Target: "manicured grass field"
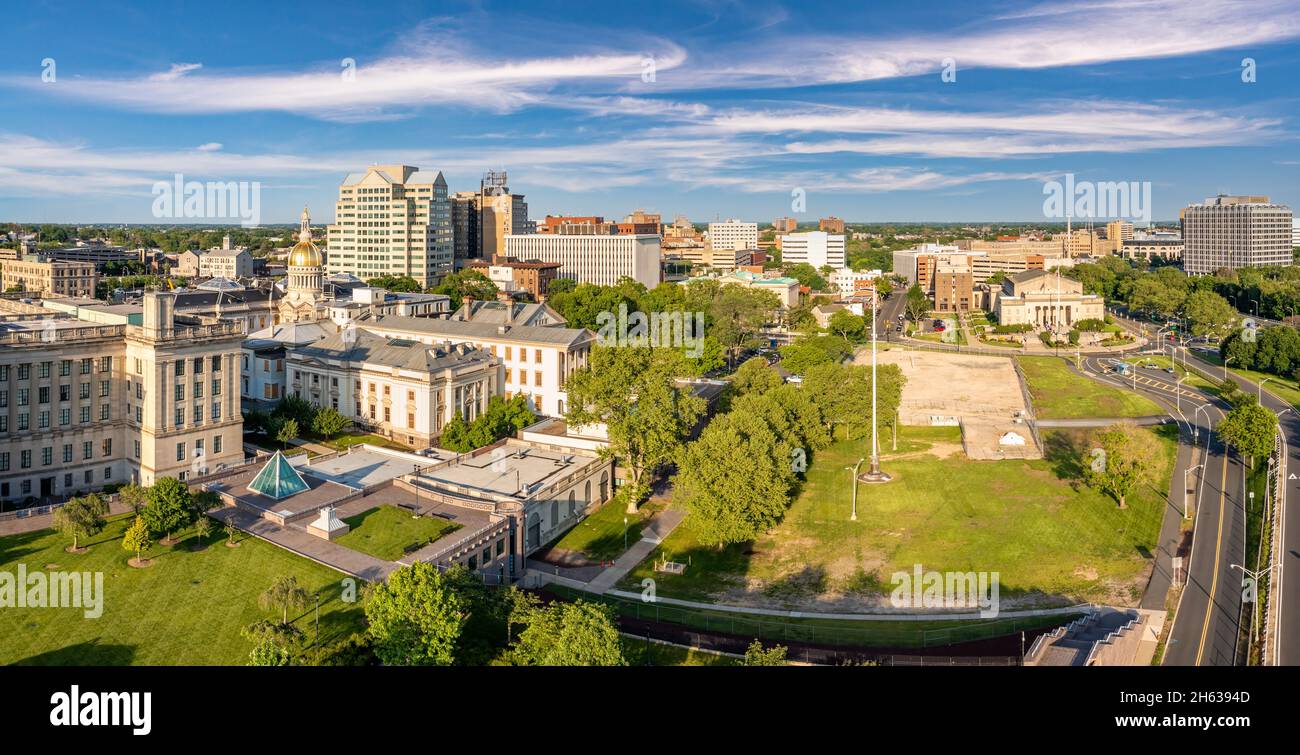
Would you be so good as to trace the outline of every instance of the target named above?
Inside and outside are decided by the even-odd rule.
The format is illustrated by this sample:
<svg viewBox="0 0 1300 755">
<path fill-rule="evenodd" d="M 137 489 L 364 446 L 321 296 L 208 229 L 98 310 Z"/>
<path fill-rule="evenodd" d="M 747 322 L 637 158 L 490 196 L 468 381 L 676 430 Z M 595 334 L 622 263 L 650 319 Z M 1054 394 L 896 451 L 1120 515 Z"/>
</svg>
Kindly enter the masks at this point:
<svg viewBox="0 0 1300 755">
<path fill-rule="evenodd" d="M 192 534 L 171 548 L 156 545 L 146 554 L 154 563 L 141 570 L 126 565 L 133 554 L 121 548 L 121 536 L 131 520 L 128 515 L 111 520 L 107 530 L 85 542 L 90 551 L 83 554 L 66 553 L 67 538 L 48 530 L 0 538 L 0 570 L 16 574 L 19 562 L 29 571 L 49 569 L 103 572 L 103 615 L 89 620 L 78 608 L 5 608 L 0 611 L 0 664 L 71 665 L 244 665 L 253 644 L 241 635 L 242 627 L 273 614 L 258 607 L 258 596 L 280 575 L 293 575 L 310 594 L 320 593 L 320 641 L 334 642 L 364 627 L 360 603 L 341 602 L 343 574 L 256 539 L 240 536 L 238 548 L 227 548 L 223 533 L 211 535 L 202 551 L 189 550 L 196 539 Z M 310 641 L 314 636 L 315 603 L 309 609 L 292 611 L 289 615 Z"/>
<path fill-rule="evenodd" d="M 307 439 L 338 450 L 344 451 L 354 445 L 366 444 L 401 451 L 409 452 L 413 450 L 408 446 L 382 436 L 371 434 L 344 434 L 327 439 L 322 439 L 314 437 L 308 437 Z"/>
<path fill-rule="evenodd" d="M 389 561 L 396 561 L 408 552 L 416 550 L 460 528 L 460 525 L 435 517 L 413 517 L 411 513 L 390 505 L 383 505 L 344 519 L 351 528 L 349 532 L 335 539 L 337 544 Z"/>
<path fill-rule="evenodd" d="M 1064 358 L 1022 356 L 1017 358 L 1027 380 L 1034 405 L 1034 414 L 1041 419 L 1069 419 L 1093 417 L 1136 417 L 1164 414 L 1163 410 L 1152 401 L 1140 395 L 1102 384 L 1071 372 Z"/>
<path fill-rule="evenodd" d="M 648 641 L 640 638 L 623 635 L 624 654 L 630 666 L 732 666 L 739 665 L 738 659 L 712 652 Z"/>
<path fill-rule="evenodd" d="M 858 522 L 849 519 L 852 496 L 848 467 L 869 454 L 869 441 L 840 441 L 815 456 L 802 490 L 780 525 L 752 542 L 716 549 L 699 545 L 686 522 L 624 580 L 623 588 L 639 591 L 642 578 L 655 578 L 660 596 L 822 611 L 861 610 L 892 590 L 891 575 L 920 563 L 925 570 L 999 572 L 1002 598 L 1024 596 L 1035 605 L 1099 601 L 1135 604 L 1145 584 L 1171 475 L 1176 441 L 1169 427 L 1141 431 L 1150 434 L 1153 468 L 1124 510 L 1082 481 L 1090 446 L 1084 432 L 1046 432 L 1047 460 L 972 462 L 960 454 L 955 428 L 904 428 L 899 454 L 888 453 L 888 436 L 882 437 L 883 468 L 897 478 L 885 486 L 858 486 Z M 688 564 L 684 575 L 654 572 L 653 560 L 663 558 Z M 934 454 L 909 450 L 928 442 Z"/>
<path fill-rule="evenodd" d="M 593 561 L 613 560 L 624 552 L 624 543 L 633 544 L 640 540 L 643 527 L 652 515 L 663 508 L 653 501 L 642 505 L 636 514 L 628 515 L 624 513 L 624 507 L 618 502 L 607 502 L 572 528 L 552 546 L 553 549 L 580 553 Z M 626 539 L 624 520 L 625 516 L 628 521 L 626 527 Z"/>
</svg>

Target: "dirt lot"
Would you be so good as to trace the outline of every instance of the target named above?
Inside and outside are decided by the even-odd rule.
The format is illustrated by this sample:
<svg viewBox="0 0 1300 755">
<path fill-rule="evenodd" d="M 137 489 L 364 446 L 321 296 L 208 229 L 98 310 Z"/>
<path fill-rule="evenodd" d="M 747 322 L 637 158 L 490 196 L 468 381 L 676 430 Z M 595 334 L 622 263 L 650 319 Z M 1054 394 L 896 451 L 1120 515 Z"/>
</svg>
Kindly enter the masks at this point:
<svg viewBox="0 0 1300 755">
<path fill-rule="evenodd" d="M 899 365 L 907 379 L 900 409 L 900 423 L 908 425 L 962 424 L 964 445 L 968 456 L 974 459 L 1039 458 L 1041 454 L 1028 427 L 1013 420 L 1021 412 L 1027 413 L 1024 394 L 1010 358 L 927 351 L 896 349 L 878 352 L 878 363 Z M 1011 430 L 1025 439 L 1024 446 L 1000 445 L 998 439 Z M 870 364 L 870 352 L 865 350 L 854 360 L 859 364 Z"/>
</svg>

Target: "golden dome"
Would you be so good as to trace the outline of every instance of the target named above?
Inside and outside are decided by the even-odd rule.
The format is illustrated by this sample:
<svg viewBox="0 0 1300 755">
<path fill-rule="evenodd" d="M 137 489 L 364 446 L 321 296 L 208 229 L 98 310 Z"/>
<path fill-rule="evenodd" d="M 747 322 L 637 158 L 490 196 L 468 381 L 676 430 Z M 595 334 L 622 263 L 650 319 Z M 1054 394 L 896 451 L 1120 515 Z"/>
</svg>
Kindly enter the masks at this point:
<svg viewBox="0 0 1300 755">
<path fill-rule="evenodd" d="M 319 250 L 312 242 L 312 237 L 310 227 L 310 220 L 307 208 L 305 207 L 301 217 L 301 222 L 298 242 L 291 250 L 288 257 L 288 267 L 321 267 L 323 263 L 322 255 Z"/>
</svg>

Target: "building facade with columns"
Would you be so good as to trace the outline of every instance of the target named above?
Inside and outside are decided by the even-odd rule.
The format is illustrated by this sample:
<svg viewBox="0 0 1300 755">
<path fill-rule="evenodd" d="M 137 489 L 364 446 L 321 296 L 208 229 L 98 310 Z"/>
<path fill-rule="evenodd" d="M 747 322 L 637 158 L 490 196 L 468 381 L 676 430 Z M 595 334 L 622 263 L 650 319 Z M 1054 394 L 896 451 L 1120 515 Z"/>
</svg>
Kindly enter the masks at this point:
<svg viewBox="0 0 1300 755">
<path fill-rule="evenodd" d="M 414 447 L 429 447 L 440 435 L 446 425 L 458 412 L 466 422 L 473 422 L 486 408 L 490 397 L 501 394 L 504 381 L 503 367 L 491 353 L 465 344 L 427 344 L 414 339 L 382 337 L 352 325 L 309 345 L 288 349 L 285 356 L 286 392 L 306 400 L 318 407 L 332 407 L 361 427 Z"/>
<path fill-rule="evenodd" d="M 1082 283 L 1063 276 L 1058 272 L 1030 270 L 1006 277 L 1000 289 L 993 289 L 994 301 L 991 308 L 996 313 L 998 324 L 1029 324 L 1039 328 L 1061 332 L 1071 330 L 1078 321 L 1086 319 L 1103 319 L 1105 312 L 1104 299 L 1097 295 L 1084 293 Z"/>
</svg>

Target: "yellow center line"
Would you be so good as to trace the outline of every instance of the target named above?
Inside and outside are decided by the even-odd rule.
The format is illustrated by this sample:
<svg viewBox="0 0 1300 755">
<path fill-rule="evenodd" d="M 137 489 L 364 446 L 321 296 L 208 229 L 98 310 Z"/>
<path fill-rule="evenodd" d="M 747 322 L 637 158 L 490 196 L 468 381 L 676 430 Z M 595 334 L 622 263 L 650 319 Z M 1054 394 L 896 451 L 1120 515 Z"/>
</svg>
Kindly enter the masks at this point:
<svg viewBox="0 0 1300 755">
<path fill-rule="evenodd" d="M 1228 457 L 1225 447 L 1224 452 L 1221 485 L 1219 520 L 1216 535 L 1216 541 L 1214 565 L 1211 585 L 1200 642 L 1195 662 L 1197 666 L 1201 665 L 1216 594 L 1217 586 L 1217 579 L 1219 575 L 1224 518 L 1226 507 L 1226 476 L 1228 465 Z"/>
</svg>

